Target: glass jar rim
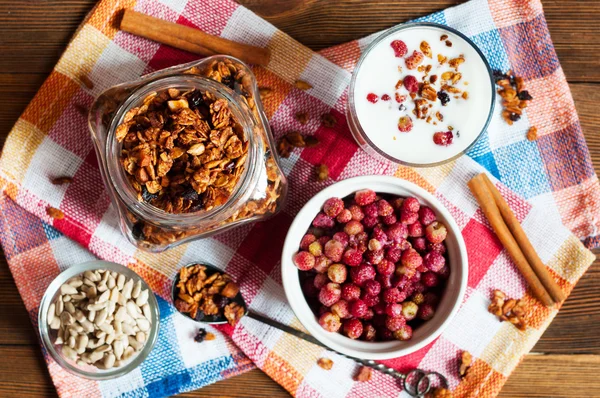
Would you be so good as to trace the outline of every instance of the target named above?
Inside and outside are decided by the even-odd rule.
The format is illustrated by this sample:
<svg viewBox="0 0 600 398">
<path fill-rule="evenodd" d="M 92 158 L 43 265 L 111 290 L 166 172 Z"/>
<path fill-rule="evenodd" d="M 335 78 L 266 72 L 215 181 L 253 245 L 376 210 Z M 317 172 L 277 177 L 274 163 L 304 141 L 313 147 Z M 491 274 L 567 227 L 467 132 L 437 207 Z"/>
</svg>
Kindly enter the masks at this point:
<svg viewBox="0 0 600 398">
<path fill-rule="evenodd" d="M 251 176 L 255 175 L 262 149 L 255 135 L 253 130 L 258 124 L 251 112 L 243 109 L 240 105 L 245 101 L 243 97 L 223 84 L 212 79 L 190 74 L 181 73 L 157 79 L 142 85 L 129 94 L 116 111 L 108 130 L 105 151 L 108 170 L 108 177 L 119 199 L 125 203 L 129 209 L 143 220 L 153 223 L 176 223 L 182 226 L 190 226 L 208 219 L 217 219 L 230 208 L 229 204 L 238 202 L 251 194 L 251 186 L 254 181 Z M 137 201 L 137 194 L 127 179 L 125 171 L 118 159 L 122 145 L 116 139 L 116 129 L 122 123 L 126 112 L 138 105 L 152 92 L 165 90 L 169 88 L 190 89 L 199 89 L 203 91 L 209 91 L 217 98 L 225 99 L 233 115 L 242 128 L 249 144 L 248 155 L 245 161 L 245 168 L 231 194 L 226 202 L 208 211 L 201 211 L 190 213 L 168 213 L 146 202 Z"/>
</svg>

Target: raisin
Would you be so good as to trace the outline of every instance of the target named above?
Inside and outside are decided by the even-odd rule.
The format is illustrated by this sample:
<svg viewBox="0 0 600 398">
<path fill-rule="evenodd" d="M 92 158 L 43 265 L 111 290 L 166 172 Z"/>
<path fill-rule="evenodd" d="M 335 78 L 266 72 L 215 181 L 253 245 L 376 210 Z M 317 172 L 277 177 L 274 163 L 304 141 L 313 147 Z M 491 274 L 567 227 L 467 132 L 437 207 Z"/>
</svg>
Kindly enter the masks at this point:
<svg viewBox="0 0 600 398">
<path fill-rule="evenodd" d="M 511 121 L 515 122 L 519 120 L 520 120 L 521 116 L 519 114 L 515 113 L 511 113 L 509 117 Z"/>
<path fill-rule="evenodd" d="M 191 187 L 189 187 L 181 194 L 183 199 L 186 200 L 194 201 L 198 200 L 198 193 Z"/>
<path fill-rule="evenodd" d="M 138 222 L 134 224 L 132 228 L 132 236 L 137 240 L 142 240 L 144 239 L 143 226 L 144 226 L 142 222 Z"/>
<path fill-rule="evenodd" d="M 202 328 L 200 328 L 194 338 L 194 341 L 198 343 L 199 343 L 203 342 L 207 334 L 206 330 Z M 199 312 L 200 314 L 200 311 Z"/>
<path fill-rule="evenodd" d="M 149 202 L 157 198 L 159 196 L 156 194 L 151 194 L 147 189 L 145 185 L 143 186 L 142 187 L 142 197 L 145 202 Z"/>
<path fill-rule="evenodd" d="M 407 109 L 405 105 L 404 104 L 400 104 L 399 106 L 399 110 L 401 111 L 405 111 Z"/>
<path fill-rule="evenodd" d="M 231 75 L 226 77 L 222 78 L 221 83 L 227 86 L 233 90 L 234 88 L 234 82 L 235 82 Z"/>
<path fill-rule="evenodd" d="M 501 81 L 499 80 L 509 79 L 509 76 L 499 70 L 495 70 L 493 71 L 493 75 L 495 82 Z"/>
<path fill-rule="evenodd" d="M 199 322 L 203 320 L 205 316 L 204 312 L 200 310 L 198 310 L 196 314 L 195 320 Z"/>
<path fill-rule="evenodd" d="M 439 91 L 437 94 L 438 99 L 440 100 L 443 106 L 447 105 L 450 101 L 450 97 L 447 93 L 443 91 Z"/>
<path fill-rule="evenodd" d="M 213 297 L 213 301 L 218 308 L 220 309 L 224 308 L 228 303 L 229 305 L 230 299 L 228 298 L 220 295 L 216 295 Z"/>
<path fill-rule="evenodd" d="M 190 108 L 195 109 L 199 107 L 200 107 L 200 105 L 204 104 L 204 99 L 203 101 L 202 94 L 198 91 L 194 91 L 190 94 L 189 98 L 189 102 Z"/>
<path fill-rule="evenodd" d="M 518 98 L 521 100 L 525 101 L 532 100 L 533 98 L 526 89 L 518 93 Z"/>
</svg>

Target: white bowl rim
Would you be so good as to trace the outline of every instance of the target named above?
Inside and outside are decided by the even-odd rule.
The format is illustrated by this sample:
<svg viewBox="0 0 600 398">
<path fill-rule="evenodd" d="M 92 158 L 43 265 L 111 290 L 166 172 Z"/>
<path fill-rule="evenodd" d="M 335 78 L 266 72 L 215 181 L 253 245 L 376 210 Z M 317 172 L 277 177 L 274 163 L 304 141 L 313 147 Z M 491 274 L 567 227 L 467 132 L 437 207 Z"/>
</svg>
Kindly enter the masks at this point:
<svg viewBox="0 0 600 398">
<path fill-rule="evenodd" d="M 372 175 L 349 178 L 333 184 L 320 191 L 305 204 L 295 217 L 287 233 L 282 252 L 282 281 L 287 300 L 295 314 L 309 333 L 326 346 L 338 352 L 355 358 L 379 360 L 396 358 L 415 352 L 433 341 L 443 332 L 457 313 L 465 295 L 468 278 L 468 260 L 466 246 L 459 226 L 444 205 L 426 190 L 410 182 L 396 177 Z M 378 192 L 402 195 L 411 195 L 417 197 L 421 203 L 429 204 L 449 230 L 449 240 L 455 239 L 455 247 L 448 245 L 449 255 L 452 250 L 452 272 L 443 297 L 452 293 L 454 297 L 452 304 L 445 304 L 447 315 L 443 318 L 438 318 L 439 326 L 416 339 L 418 332 L 437 319 L 436 317 L 415 330 L 415 334 L 410 341 L 369 342 L 350 339 L 338 333 L 327 332 L 318 323 L 317 319 L 304 298 L 299 281 L 298 270 L 292 262 L 292 255 L 297 252 L 300 239 L 306 232 L 313 218 L 321 208 L 325 200 L 331 197 L 345 197 L 361 189 L 372 189 Z M 451 278 L 457 278 L 458 285 L 450 289 Z M 302 300 L 297 299 L 300 293 Z M 445 303 L 443 299 L 440 307 Z"/>
</svg>

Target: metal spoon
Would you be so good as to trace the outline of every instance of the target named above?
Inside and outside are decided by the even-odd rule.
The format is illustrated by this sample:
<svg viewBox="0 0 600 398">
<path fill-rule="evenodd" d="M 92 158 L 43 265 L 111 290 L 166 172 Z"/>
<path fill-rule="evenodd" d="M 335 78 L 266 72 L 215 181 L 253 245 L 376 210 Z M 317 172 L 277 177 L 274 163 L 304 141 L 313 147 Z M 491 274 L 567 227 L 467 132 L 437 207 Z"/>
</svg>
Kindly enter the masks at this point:
<svg viewBox="0 0 600 398">
<path fill-rule="evenodd" d="M 243 307 L 245 311 L 244 315 L 257 321 L 285 332 L 311 343 L 318 345 L 336 353 L 337 354 L 350 359 L 360 364 L 371 368 L 400 380 L 404 389 L 410 396 L 419 398 L 425 396 L 431 389 L 436 382 L 446 389 L 448 385 L 446 378 L 438 372 L 430 372 L 419 369 L 415 369 L 407 373 L 402 373 L 390 367 L 384 365 L 373 360 L 367 360 L 348 356 L 331 349 L 319 341 L 311 335 L 266 317 L 253 311 L 249 310 L 241 294 L 240 292 L 231 301 Z M 228 323 L 224 316 L 220 315 L 205 316 L 200 320 L 195 319 L 185 312 L 181 314 L 197 322 L 212 325 L 224 324 Z M 206 274 L 209 276 L 217 272 L 223 273 L 218 267 L 204 263 L 200 263 L 206 267 Z M 178 273 L 175 278 L 173 284 L 172 291 L 173 303 L 177 298 L 177 286 L 180 278 Z M 187 264 L 187 267 L 198 263 Z"/>
</svg>

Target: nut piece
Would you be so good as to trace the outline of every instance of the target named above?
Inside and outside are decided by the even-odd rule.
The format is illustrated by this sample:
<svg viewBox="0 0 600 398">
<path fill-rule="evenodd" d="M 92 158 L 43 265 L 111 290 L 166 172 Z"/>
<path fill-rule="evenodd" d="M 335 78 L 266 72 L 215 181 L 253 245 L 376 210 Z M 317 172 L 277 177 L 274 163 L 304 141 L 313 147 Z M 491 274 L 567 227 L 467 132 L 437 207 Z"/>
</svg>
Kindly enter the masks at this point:
<svg viewBox="0 0 600 398">
<path fill-rule="evenodd" d="M 526 315 L 524 305 L 521 300 L 509 299 L 507 301 L 505 293 L 499 290 L 494 290 L 492 300 L 487 310 L 498 317 L 503 321 L 507 321 L 515 325 L 519 330 L 524 331 L 527 327 Z"/>
<path fill-rule="evenodd" d="M 331 359 L 327 358 L 319 358 L 317 362 L 318 366 L 322 368 L 322 369 L 329 370 L 333 367 L 334 362 Z"/>
<path fill-rule="evenodd" d="M 271 97 L 272 93 L 272 89 L 268 87 L 262 87 L 260 88 L 259 89 L 259 94 L 262 101 L 263 101 Z"/>
<path fill-rule="evenodd" d="M 468 351 L 464 351 L 461 356 L 461 361 L 459 369 L 459 375 L 462 379 L 463 378 L 465 377 L 468 370 L 471 366 L 472 362 L 472 356 Z"/>
<path fill-rule="evenodd" d="M 296 120 L 301 124 L 304 125 L 308 122 L 309 118 L 308 112 L 297 112 L 295 116 Z"/>
<path fill-rule="evenodd" d="M 320 164 L 316 166 L 315 173 L 317 181 L 324 181 L 328 179 L 329 177 L 329 170 L 327 165 L 323 164 Z"/>
<path fill-rule="evenodd" d="M 424 41 L 423 40 L 420 44 L 420 48 L 422 53 L 429 58 L 432 58 L 432 51 L 430 46 L 428 42 Z"/>
<path fill-rule="evenodd" d="M 294 147 L 303 147 L 307 146 L 302 135 L 298 132 L 291 132 L 287 134 L 286 134 L 285 138 L 289 143 L 291 145 Z"/>
<path fill-rule="evenodd" d="M 55 185 L 62 185 L 71 183 L 73 181 L 72 177 L 64 176 L 62 177 L 56 177 L 51 180 L 51 183 Z"/>
<path fill-rule="evenodd" d="M 357 374 L 353 377 L 353 380 L 360 382 L 365 382 L 371 380 L 372 374 L 372 370 L 370 367 L 362 366 L 359 370 Z"/>
<path fill-rule="evenodd" d="M 533 126 L 528 130 L 527 137 L 527 138 L 529 141 L 533 141 L 537 140 L 538 136 L 537 131 L 537 127 Z"/>
<path fill-rule="evenodd" d="M 64 219 L 65 215 L 64 214 L 61 210 L 51 207 L 49 207 L 46 209 L 46 213 L 52 218 L 58 220 Z"/>
<path fill-rule="evenodd" d="M 453 396 L 451 391 L 447 389 L 443 388 L 439 387 L 441 388 L 436 388 L 432 391 L 427 394 L 426 395 L 427 398 L 452 398 Z"/>
<path fill-rule="evenodd" d="M 334 127 L 337 123 L 337 119 L 330 113 L 326 113 L 321 116 L 321 119 L 324 126 L 330 128 Z"/>
<path fill-rule="evenodd" d="M 312 88 L 313 86 L 310 84 L 304 81 L 300 80 L 296 80 L 294 84 L 296 88 L 300 89 L 301 90 L 307 90 Z"/>
</svg>

